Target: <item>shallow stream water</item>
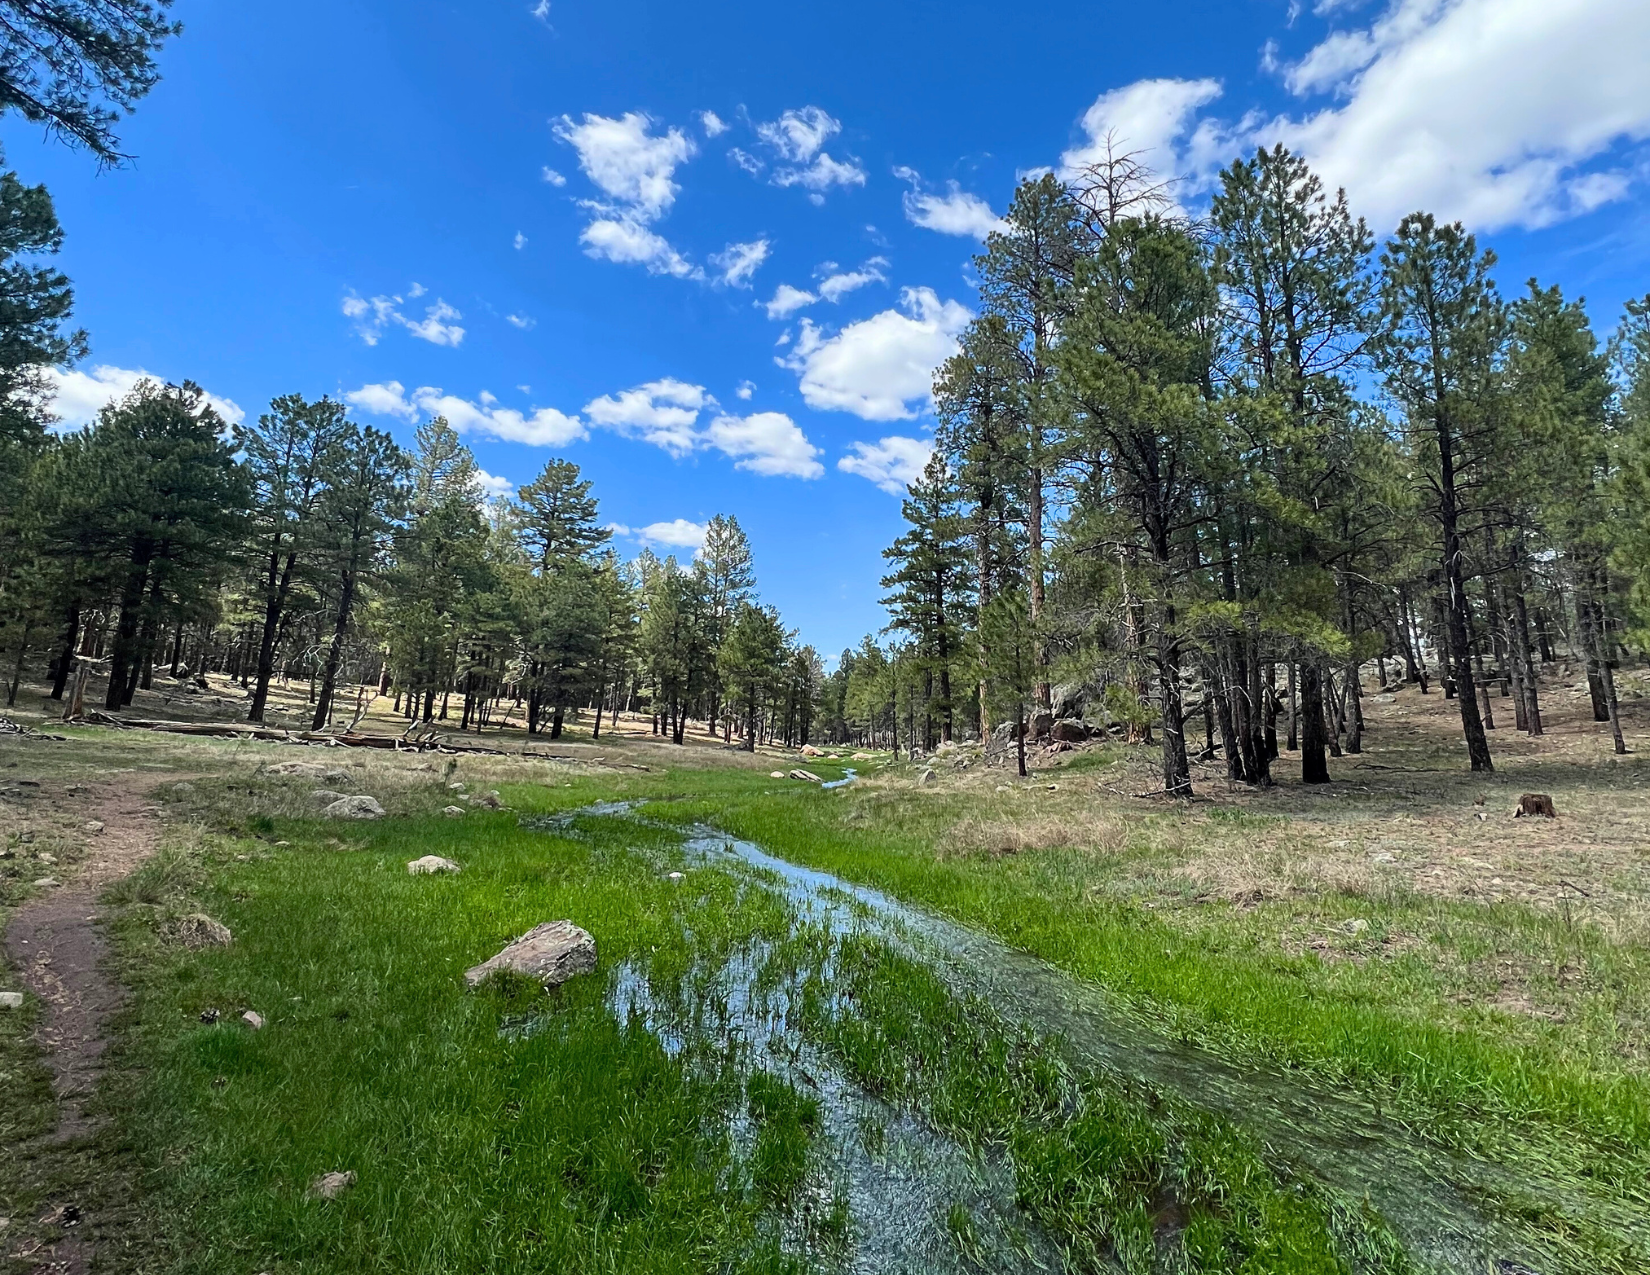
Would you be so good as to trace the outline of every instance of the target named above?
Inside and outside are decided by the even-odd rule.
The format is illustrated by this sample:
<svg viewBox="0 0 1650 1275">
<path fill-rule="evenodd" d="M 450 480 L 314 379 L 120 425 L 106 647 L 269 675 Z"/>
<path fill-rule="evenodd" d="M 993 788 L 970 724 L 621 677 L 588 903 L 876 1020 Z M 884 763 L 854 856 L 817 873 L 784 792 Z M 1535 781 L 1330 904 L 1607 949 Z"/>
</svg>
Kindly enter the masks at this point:
<svg viewBox="0 0 1650 1275">
<path fill-rule="evenodd" d="M 690 860 L 744 871 L 790 900 L 800 924 L 822 925 L 835 936 L 870 932 L 926 962 L 960 994 L 979 996 L 1009 1024 L 1060 1040 L 1074 1062 L 1104 1067 L 1227 1118 L 1259 1137 L 1278 1164 L 1315 1178 L 1352 1200 L 1365 1200 L 1382 1215 L 1422 1270 L 1459 1275 L 1540 1275 L 1557 1268 L 1556 1256 L 1475 1204 L 1484 1197 L 1521 1198 L 1597 1219 L 1650 1255 L 1650 1223 L 1531 1170 L 1449 1152 L 1418 1136 L 1364 1098 L 1300 1074 L 1239 1065 L 1154 1030 L 1098 988 L 976 930 L 905 905 L 882 893 L 771 855 L 759 846 L 701 826 L 689 830 L 685 848 Z M 819 1098 L 839 1184 L 852 1210 L 856 1248 L 849 1269 L 882 1272 L 963 1269 L 941 1213 L 960 1198 L 981 1221 L 986 1270 L 1048 1270 L 1052 1250 L 1014 1209 L 1012 1170 L 968 1153 L 912 1115 L 892 1110 L 868 1096 L 787 1028 L 784 989 L 757 992 L 759 961 L 735 962 L 720 974 L 729 1021 L 720 1028 L 789 1052 L 789 1076 L 800 1076 Z M 625 970 L 616 984 L 615 1008 L 641 1015 L 663 1039 L 683 1026 L 635 970 Z M 576 812 L 582 816 L 630 817 L 628 805 L 613 803 Z M 865 1131 L 886 1129 L 880 1151 L 868 1151 Z"/>
</svg>

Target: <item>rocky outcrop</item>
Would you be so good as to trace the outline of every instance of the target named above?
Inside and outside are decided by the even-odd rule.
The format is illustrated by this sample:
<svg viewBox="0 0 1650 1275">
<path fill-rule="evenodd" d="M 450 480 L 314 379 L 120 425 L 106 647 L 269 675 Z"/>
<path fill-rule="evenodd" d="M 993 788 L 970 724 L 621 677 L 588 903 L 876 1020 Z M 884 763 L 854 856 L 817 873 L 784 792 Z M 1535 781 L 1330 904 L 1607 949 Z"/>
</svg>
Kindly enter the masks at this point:
<svg viewBox="0 0 1650 1275">
<path fill-rule="evenodd" d="M 790 771 L 787 776 L 794 780 L 819 784 L 823 783 L 822 777 L 808 770 L 798 768 Z"/>
<path fill-rule="evenodd" d="M 467 970 L 464 977 L 468 986 L 473 988 L 499 972 L 513 972 L 539 981 L 546 989 L 557 986 L 578 975 L 594 971 L 597 964 L 597 952 L 594 937 L 568 919 L 540 924 L 508 945 L 492 958 Z"/>
</svg>

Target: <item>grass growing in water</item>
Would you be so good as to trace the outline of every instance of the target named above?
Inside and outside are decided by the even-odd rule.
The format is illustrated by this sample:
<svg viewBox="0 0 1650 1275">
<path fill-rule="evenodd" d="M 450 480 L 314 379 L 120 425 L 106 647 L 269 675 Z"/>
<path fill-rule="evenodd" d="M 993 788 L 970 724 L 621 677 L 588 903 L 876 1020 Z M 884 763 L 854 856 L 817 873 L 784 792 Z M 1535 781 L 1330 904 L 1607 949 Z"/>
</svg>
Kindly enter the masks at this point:
<svg viewBox="0 0 1650 1275">
<path fill-rule="evenodd" d="M 1112 1075 L 1067 1067 L 1053 1043 L 1009 1031 L 984 1003 L 956 998 L 933 972 L 875 939 L 857 935 L 838 944 L 813 933 L 791 945 L 791 958 L 812 969 L 804 981 L 803 1030 L 837 1056 L 860 1083 L 889 1100 L 917 1107 L 941 1128 L 969 1143 L 1006 1149 L 1014 1168 L 1019 1203 L 1060 1243 L 1070 1270 L 1174 1271 L 1194 1275 L 1257 1270 L 1280 1275 L 1333 1272 L 1404 1273 L 1412 1268 L 1381 1223 L 1305 1182 L 1282 1179 L 1269 1168 L 1254 1145 L 1230 1125 Z M 975 1231 L 966 1210 L 953 1209 L 946 1223 L 961 1251 L 968 1253 Z"/>
</svg>

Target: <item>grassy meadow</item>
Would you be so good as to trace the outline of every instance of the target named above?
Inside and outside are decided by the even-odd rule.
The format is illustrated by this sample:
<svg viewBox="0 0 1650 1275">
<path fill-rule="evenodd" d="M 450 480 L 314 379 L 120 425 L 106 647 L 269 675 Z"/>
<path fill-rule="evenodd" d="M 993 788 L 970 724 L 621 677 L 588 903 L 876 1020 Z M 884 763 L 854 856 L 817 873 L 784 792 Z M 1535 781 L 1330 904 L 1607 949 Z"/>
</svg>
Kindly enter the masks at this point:
<svg viewBox="0 0 1650 1275">
<path fill-rule="evenodd" d="M 1134 800 L 1152 759 L 1115 743 L 1044 759 L 1029 782 L 961 756 L 937 759 L 931 787 L 910 762 L 813 759 L 827 780 L 855 765 L 859 781 L 832 791 L 769 775 L 781 758 L 629 740 L 568 741 L 563 758 L 372 754 L 62 728 L 66 741 L 0 741 L 0 775 L 34 780 L 0 804 L 10 855 L 0 866 L 0 897 L 11 907 L 36 896 L 41 846 L 67 878 L 89 844 L 75 832 L 110 789 L 147 792 L 163 828 L 155 856 L 104 892 L 104 927 L 129 998 L 109 1045 L 100 1128 L 76 1144 L 51 1143 L 52 1099 L 31 1034 L 40 1005 L 0 1016 L 0 1063 L 9 1091 L 0 1195 L 6 1259 L 20 1272 L 53 1207 L 77 1201 L 114 1269 L 166 1271 L 759 1271 L 851 1269 L 865 1235 L 841 1140 L 886 1167 L 885 1129 L 914 1121 L 952 1156 L 1005 1167 L 1015 1224 L 998 1228 L 974 1191 L 925 1198 L 947 1245 L 925 1268 L 1382 1273 L 1426 1269 L 1363 1202 L 1325 1188 L 1244 1127 L 1131 1077 L 1072 1063 L 1056 1039 L 1027 1034 L 883 936 L 823 934 L 761 876 L 691 859 L 682 836 L 702 823 L 988 934 L 1106 991 L 1122 1015 L 1241 1066 L 1290 1071 L 1359 1096 L 1439 1154 L 1517 1165 L 1562 1188 L 1544 1195 L 1512 1181 L 1474 1201 L 1554 1272 L 1634 1272 L 1650 1266 L 1643 1219 L 1650 1215 L 1650 987 L 1641 827 L 1650 788 L 1637 759 L 1609 760 L 1582 727 L 1522 754 L 1512 738 L 1489 784 L 1455 773 L 1441 704 L 1407 693 L 1370 727 L 1379 750 L 1339 761 L 1329 790 L 1230 791 L 1209 772 L 1189 807 Z M 600 970 L 549 994 L 517 981 L 465 992 L 461 972 L 538 922 L 563 916 L 597 936 Z M 324 821 L 311 791 L 323 787 L 378 796 L 389 816 L 369 823 Z M 169 938 L 178 918 L 198 911 L 231 927 L 231 946 L 192 951 Z M 1552 792 L 1562 818 L 1537 827 L 1507 816 L 1522 788 Z M 641 819 L 553 817 L 612 799 L 642 803 Z M 412 877 L 403 865 L 427 853 L 455 859 L 459 876 Z M 506 808 L 443 815 L 458 796 L 495 790 Z M 726 971 L 745 962 L 758 1009 L 730 994 Z M 333 779 L 278 773 L 292 759 L 337 764 Z M 831 1095 L 846 1086 L 863 1106 L 847 1132 Z M 356 1176 L 335 1200 L 310 1189 L 333 1170 Z M 630 983 L 651 989 L 647 1014 L 618 995 Z"/>
</svg>

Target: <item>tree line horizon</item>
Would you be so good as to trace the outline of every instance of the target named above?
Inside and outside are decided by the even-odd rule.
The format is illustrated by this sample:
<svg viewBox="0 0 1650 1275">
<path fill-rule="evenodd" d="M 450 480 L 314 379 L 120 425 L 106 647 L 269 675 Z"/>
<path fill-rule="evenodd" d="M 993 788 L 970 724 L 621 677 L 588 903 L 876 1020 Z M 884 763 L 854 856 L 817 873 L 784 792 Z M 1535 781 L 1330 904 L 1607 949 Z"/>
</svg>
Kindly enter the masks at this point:
<svg viewBox="0 0 1650 1275">
<path fill-rule="evenodd" d="M 1072 708 L 1161 748 L 1164 793 L 1191 792 L 1188 723 L 1201 717 L 1204 755 L 1223 756 L 1230 779 L 1265 786 L 1282 751 L 1299 751 L 1304 782 L 1328 780 L 1327 755 L 1361 751 L 1364 664 L 1458 700 L 1469 767 L 1488 773 L 1497 700 L 1509 700 L 1516 729 L 1541 734 L 1541 669 L 1562 645 L 1585 661 L 1595 716 L 1624 751 L 1613 669 L 1644 642 L 1650 551 L 1650 298 L 1631 303 L 1608 345 L 1594 335 L 1583 303 L 1531 280 L 1525 296 L 1505 302 L 1471 233 L 1418 212 L 1382 246 L 1297 156 L 1280 147 L 1231 164 L 1201 218 L 1187 216 L 1136 156 L 1115 150 L 1074 181 L 1026 179 L 978 258 L 980 309 L 934 380 L 935 451 L 902 503 L 908 529 L 886 550 L 888 628 L 825 665 L 758 597 L 749 544 L 735 517 L 715 517 L 694 560 L 616 555 L 578 466 L 557 457 L 512 499 L 484 500 L 468 448 L 442 417 L 423 424 L 410 451 L 329 399 L 282 395 L 253 424 L 228 428 L 197 386 L 144 382 L 78 431 L 57 434 L 42 371 L 84 355 L 67 277 L 39 264 L 63 239 L 47 191 L 0 174 L 0 215 L 14 227 L 0 266 L 15 307 L 0 322 L 5 513 L 0 514 L 0 627 L 13 703 L 30 653 L 46 658 L 52 697 L 63 698 L 75 663 L 106 669 L 102 704 L 118 711 L 164 669 L 229 673 L 248 689 L 248 720 L 264 720 L 272 683 L 308 679 L 311 728 L 334 721 L 341 685 L 375 686 L 407 720 L 482 730 L 520 713 L 529 734 L 561 735 L 568 713 L 640 710 L 678 744 L 692 719 L 729 741 L 902 743 L 913 756 L 963 736 L 1023 741 Z"/>
</svg>

